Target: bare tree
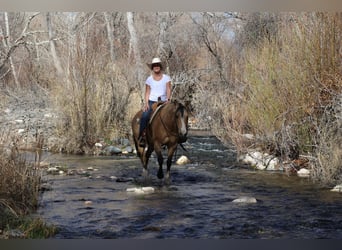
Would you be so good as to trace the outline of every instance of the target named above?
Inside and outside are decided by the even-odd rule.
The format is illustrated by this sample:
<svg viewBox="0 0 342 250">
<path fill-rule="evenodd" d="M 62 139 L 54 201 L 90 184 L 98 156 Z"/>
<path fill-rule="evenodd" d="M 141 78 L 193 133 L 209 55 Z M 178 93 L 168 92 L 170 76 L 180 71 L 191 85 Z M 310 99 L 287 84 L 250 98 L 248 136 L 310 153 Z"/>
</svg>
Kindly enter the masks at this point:
<svg viewBox="0 0 342 250">
<path fill-rule="evenodd" d="M 52 26 L 50 13 L 48 11 L 46 14 L 46 19 L 48 31 L 50 48 L 51 55 L 53 59 L 54 64 L 57 71 L 58 75 L 62 75 L 63 70 L 58 56 L 57 55 L 55 44 L 53 27 Z"/>
<path fill-rule="evenodd" d="M 157 23 L 159 27 L 158 45 L 156 53 L 156 55 L 161 57 L 165 60 L 166 64 L 166 71 L 169 75 L 170 74 L 169 69 L 169 59 L 173 56 L 173 52 L 171 44 L 174 40 L 172 37 L 172 32 L 170 32 L 170 28 L 177 22 L 179 17 L 183 15 L 182 13 L 159 12 L 156 13 L 157 17 Z"/>
<path fill-rule="evenodd" d="M 5 35 L 7 41 L 6 43 L 7 47 L 11 48 L 12 46 L 11 42 L 11 38 L 9 26 L 8 17 L 8 13 L 6 12 L 5 11 L 4 15 L 6 31 L 6 37 Z M 13 65 L 13 60 L 11 55 L 9 55 L 8 59 L 10 64 L 11 70 L 16 86 L 19 86 L 19 83 L 17 75 L 14 64 Z"/>
<path fill-rule="evenodd" d="M 132 62 L 132 63 L 136 65 L 137 70 L 136 77 L 139 87 L 141 91 L 141 98 L 143 101 L 144 86 L 143 77 L 143 73 L 142 69 L 143 65 L 141 61 L 141 57 L 139 47 L 137 33 L 134 24 L 134 13 L 128 11 L 126 15 L 127 19 L 127 27 L 129 31 L 130 36 L 129 47 L 128 56 Z"/>
<path fill-rule="evenodd" d="M 10 27 L 9 23 L 8 12 L 4 12 L 3 14 L 5 26 L 5 34 L 0 24 L 0 37 L 1 37 L 4 48 L 3 56 L 1 57 L 0 62 L 0 71 L 2 71 L 7 62 L 8 63 L 10 64 L 10 69 L 12 73 L 14 81 L 17 87 L 21 86 L 20 85 L 18 78 L 18 77 L 12 55 L 17 48 L 27 43 L 27 36 L 32 35 L 33 32 L 28 31 L 31 22 L 33 18 L 37 16 L 40 13 L 35 13 L 28 17 L 21 33 L 16 39 L 12 38 L 12 35 L 10 31 Z M 7 70 L 4 74 L 8 74 Z"/>
<path fill-rule="evenodd" d="M 107 12 L 102 13 L 104 14 L 105 22 L 106 26 L 107 34 L 109 45 L 110 53 L 112 61 L 114 62 L 116 58 L 114 50 L 114 36 L 112 27 L 111 22 L 112 24 L 112 16 Z"/>
</svg>

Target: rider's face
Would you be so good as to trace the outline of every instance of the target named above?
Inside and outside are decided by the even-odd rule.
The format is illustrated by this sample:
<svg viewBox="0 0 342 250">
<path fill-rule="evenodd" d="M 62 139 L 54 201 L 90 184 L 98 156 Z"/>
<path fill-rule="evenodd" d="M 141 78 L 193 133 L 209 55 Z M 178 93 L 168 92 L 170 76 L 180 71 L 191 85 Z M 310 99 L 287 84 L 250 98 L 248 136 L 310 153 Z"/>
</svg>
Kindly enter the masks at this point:
<svg viewBox="0 0 342 250">
<path fill-rule="evenodd" d="M 161 71 L 161 67 L 160 64 L 154 64 L 153 66 L 152 64 L 152 69 L 155 73 L 159 73 Z"/>
</svg>

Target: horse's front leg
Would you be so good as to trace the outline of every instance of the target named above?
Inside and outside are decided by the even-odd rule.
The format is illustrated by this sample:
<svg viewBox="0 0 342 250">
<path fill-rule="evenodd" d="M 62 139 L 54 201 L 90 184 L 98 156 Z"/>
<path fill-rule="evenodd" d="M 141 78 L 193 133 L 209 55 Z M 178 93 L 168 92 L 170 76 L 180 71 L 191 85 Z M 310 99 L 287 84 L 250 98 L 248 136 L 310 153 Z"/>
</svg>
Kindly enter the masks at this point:
<svg viewBox="0 0 342 250">
<path fill-rule="evenodd" d="M 163 179 L 164 177 L 163 168 L 162 170 L 163 158 L 161 148 L 161 146 L 159 145 L 155 145 L 155 151 L 156 153 L 159 166 L 159 170 L 158 171 L 157 176 L 159 179 Z"/>
<path fill-rule="evenodd" d="M 168 151 L 167 166 L 166 178 L 167 182 L 170 182 L 170 172 L 172 161 L 173 156 L 175 151 L 177 147 L 177 143 L 175 146 L 168 147 Z"/>
</svg>

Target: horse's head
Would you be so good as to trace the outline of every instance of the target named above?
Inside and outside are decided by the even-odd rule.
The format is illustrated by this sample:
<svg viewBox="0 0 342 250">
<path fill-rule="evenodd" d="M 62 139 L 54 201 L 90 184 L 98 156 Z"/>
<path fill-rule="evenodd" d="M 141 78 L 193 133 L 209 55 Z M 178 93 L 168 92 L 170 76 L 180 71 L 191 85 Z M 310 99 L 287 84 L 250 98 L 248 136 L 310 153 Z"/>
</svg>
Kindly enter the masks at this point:
<svg viewBox="0 0 342 250">
<path fill-rule="evenodd" d="M 176 101 L 174 101 L 174 103 L 176 107 L 176 122 L 178 130 L 179 142 L 180 143 L 182 143 L 186 141 L 187 140 L 188 126 L 188 113 L 187 109 L 183 104 Z"/>
</svg>

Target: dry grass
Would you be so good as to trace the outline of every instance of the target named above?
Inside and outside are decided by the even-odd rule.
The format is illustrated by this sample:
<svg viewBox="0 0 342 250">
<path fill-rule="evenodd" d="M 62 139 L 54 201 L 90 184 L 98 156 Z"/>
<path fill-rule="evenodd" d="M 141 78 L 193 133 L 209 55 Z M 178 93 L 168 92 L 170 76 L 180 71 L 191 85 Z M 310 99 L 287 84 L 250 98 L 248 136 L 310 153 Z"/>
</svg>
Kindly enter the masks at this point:
<svg viewBox="0 0 342 250">
<path fill-rule="evenodd" d="M 325 110 L 333 106 L 337 109 L 340 104 L 333 105 L 334 98 L 342 92 L 342 64 L 341 60 L 342 18 L 341 13 L 303 13 L 301 14 L 288 14 L 278 21 L 278 30 L 273 36 L 269 36 L 243 48 L 242 53 L 231 53 L 230 64 L 234 68 L 240 68 L 240 73 L 232 74 L 228 80 L 231 85 L 220 86 L 212 82 L 199 84 L 200 88 L 195 94 L 195 101 L 205 103 L 198 106 L 198 113 L 202 114 L 202 118 L 209 123 L 214 133 L 223 141 L 232 141 L 239 151 L 246 151 L 250 147 L 258 147 L 280 156 L 284 159 L 293 159 L 303 154 L 308 154 L 317 159 L 315 169 L 315 178 L 325 182 L 329 181 L 334 182 L 341 178 L 341 151 L 336 140 L 341 141 L 341 137 L 335 133 L 342 128 L 336 129 L 337 119 L 341 124 L 341 118 L 336 118 L 336 110 L 327 114 Z M 245 134 L 254 134 L 253 140 L 246 138 Z M 231 95 L 232 89 L 237 94 Z M 327 121 L 322 124 L 322 118 Z M 231 72 L 231 68 L 226 69 Z"/>
<path fill-rule="evenodd" d="M 3 207 L 8 209 L 16 215 L 22 215 L 31 211 L 37 207 L 38 203 L 38 197 L 40 182 L 40 173 L 38 169 L 34 167 L 34 164 L 29 164 L 19 153 L 19 151 L 16 145 L 16 140 L 13 138 L 11 146 L 3 146 L 0 150 L 1 157 L 0 166 L 0 200 Z"/>
<path fill-rule="evenodd" d="M 77 44 L 73 49 L 73 53 L 66 60 L 70 60 L 65 81 L 54 87 L 53 94 L 55 98 L 56 109 L 59 110 L 61 119 L 58 125 L 58 135 L 64 139 L 60 148 L 69 153 L 89 153 L 96 142 L 101 139 L 110 140 L 116 135 L 128 133 L 128 120 L 126 117 L 127 106 L 131 92 L 135 89 L 131 86 L 136 82 L 130 80 L 132 76 L 126 73 L 133 69 L 125 63 L 116 62 L 115 64 L 111 62 L 110 58 L 102 56 L 107 52 L 104 38 L 95 30 L 90 31 L 86 29 L 84 32 L 90 32 L 85 34 L 81 33 L 77 34 L 83 43 Z"/>
<path fill-rule="evenodd" d="M 46 238 L 55 234 L 57 230 L 56 227 L 48 225 L 39 218 L 31 218 L 30 214 L 36 210 L 39 204 L 39 191 L 41 179 L 41 172 L 39 168 L 40 152 L 37 148 L 37 154 L 36 161 L 32 163 L 28 163 L 24 157 L 20 153 L 18 147 L 19 137 L 10 136 L 10 133 L 1 133 L 0 140 L 0 227 L 0 238 L 11 238 L 15 237 L 26 238 Z M 15 230 L 21 233 L 17 236 L 13 236 L 10 232 Z"/>
</svg>

